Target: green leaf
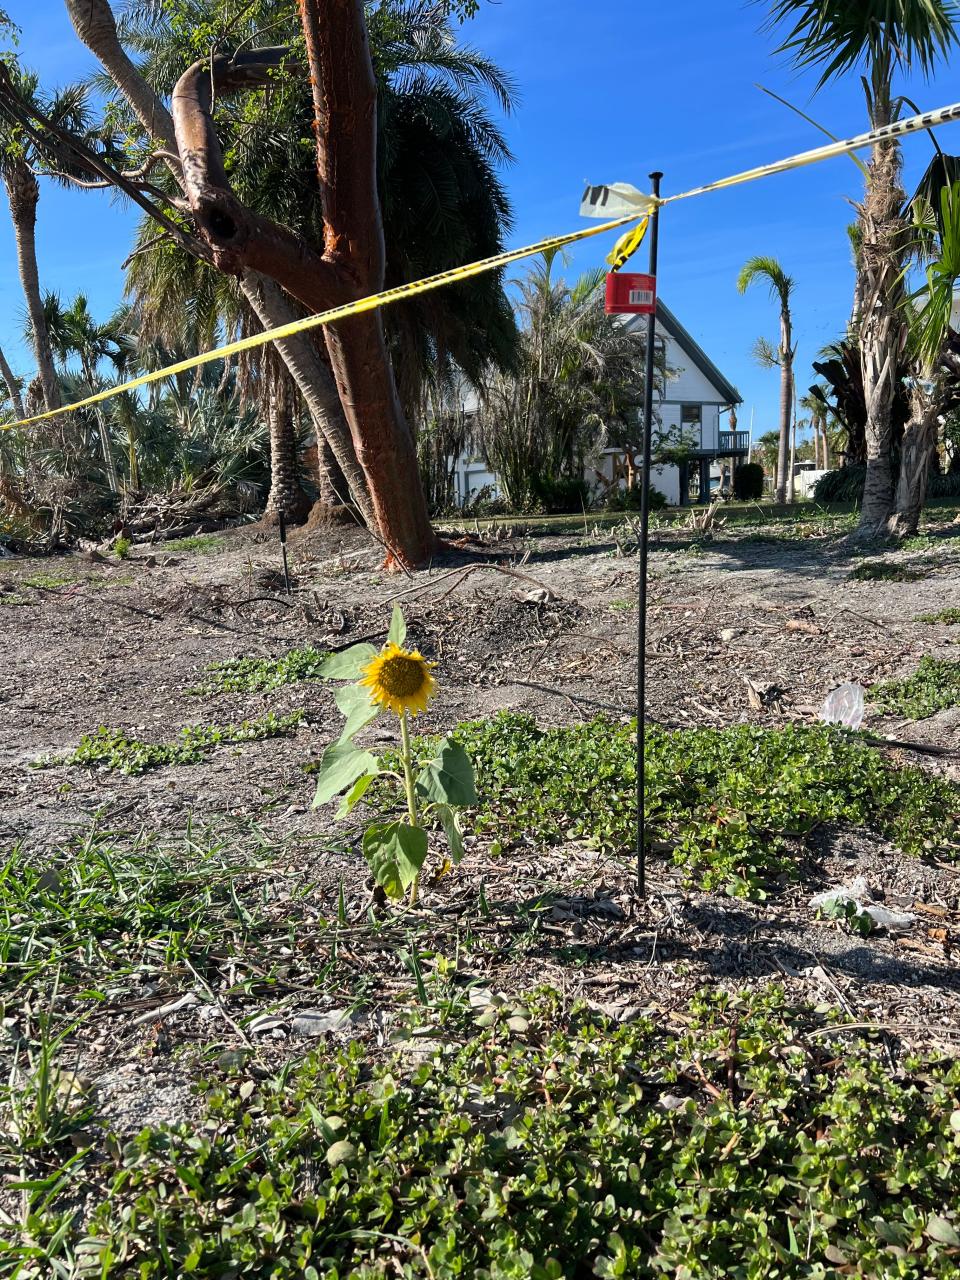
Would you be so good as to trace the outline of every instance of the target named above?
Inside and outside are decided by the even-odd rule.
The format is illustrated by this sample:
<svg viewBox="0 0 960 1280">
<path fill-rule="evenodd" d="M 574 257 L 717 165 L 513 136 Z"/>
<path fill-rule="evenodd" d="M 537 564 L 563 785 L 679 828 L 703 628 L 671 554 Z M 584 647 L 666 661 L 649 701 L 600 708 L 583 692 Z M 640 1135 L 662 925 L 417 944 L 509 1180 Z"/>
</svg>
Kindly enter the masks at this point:
<svg viewBox="0 0 960 1280">
<path fill-rule="evenodd" d="M 361 799 L 377 775 L 375 771 L 360 777 L 341 802 L 336 816 L 340 819 L 346 817 Z"/>
<path fill-rule="evenodd" d="M 424 767 L 417 779 L 418 790 L 428 800 L 442 804 L 469 806 L 477 803 L 473 766 L 463 747 L 448 738 L 440 743 L 437 756 Z"/>
<path fill-rule="evenodd" d="M 420 827 L 401 822 L 372 824 L 365 832 L 362 843 L 362 850 L 377 882 L 391 898 L 399 898 L 412 883 L 418 874 L 426 857 L 428 844 L 426 831 Z"/>
<path fill-rule="evenodd" d="M 952 1223 L 947 1219 L 938 1215 L 932 1215 L 928 1221 L 925 1230 L 928 1237 L 937 1242 L 952 1247 L 960 1247 L 960 1235 Z"/>
<path fill-rule="evenodd" d="M 388 643 L 396 643 L 399 647 L 403 645 L 406 635 L 406 623 L 399 605 L 394 605 L 392 617 L 387 639 Z"/>
<path fill-rule="evenodd" d="M 326 679 L 357 679 L 362 673 L 362 669 L 377 655 L 378 649 L 367 643 L 359 643 L 341 652 L 332 654 L 319 667 L 319 675 Z"/>
<path fill-rule="evenodd" d="M 340 741 L 345 742 L 378 715 L 380 708 L 373 701 L 367 688 L 353 684 L 340 687 L 335 694 L 335 700 L 338 708 L 347 719 L 340 736 Z"/>
<path fill-rule="evenodd" d="M 338 741 L 327 747 L 323 754 L 317 780 L 317 788 L 313 803 L 314 808 L 320 806 L 348 788 L 364 775 L 379 772 L 379 762 L 371 753 L 358 749 L 351 742 Z"/>
<path fill-rule="evenodd" d="M 446 804 L 437 804 L 436 811 L 447 839 L 452 860 L 455 864 L 459 864 L 463 857 L 464 850 L 458 812 L 451 806 Z"/>
</svg>

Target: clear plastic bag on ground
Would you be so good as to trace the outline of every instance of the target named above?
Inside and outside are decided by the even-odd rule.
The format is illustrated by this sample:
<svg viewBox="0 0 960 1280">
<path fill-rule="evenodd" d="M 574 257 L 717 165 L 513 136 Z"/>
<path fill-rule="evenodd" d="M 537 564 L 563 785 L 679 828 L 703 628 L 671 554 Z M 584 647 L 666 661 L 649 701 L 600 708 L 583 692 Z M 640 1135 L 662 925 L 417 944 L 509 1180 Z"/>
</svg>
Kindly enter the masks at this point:
<svg viewBox="0 0 960 1280">
<path fill-rule="evenodd" d="M 820 713 L 820 720 L 829 724 L 839 724 L 854 730 L 860 729 L 865 711 L 865 690 L 860 684 L 853 682 L 845 682 L 830 692 L 823 704 Z"/>
</svg>

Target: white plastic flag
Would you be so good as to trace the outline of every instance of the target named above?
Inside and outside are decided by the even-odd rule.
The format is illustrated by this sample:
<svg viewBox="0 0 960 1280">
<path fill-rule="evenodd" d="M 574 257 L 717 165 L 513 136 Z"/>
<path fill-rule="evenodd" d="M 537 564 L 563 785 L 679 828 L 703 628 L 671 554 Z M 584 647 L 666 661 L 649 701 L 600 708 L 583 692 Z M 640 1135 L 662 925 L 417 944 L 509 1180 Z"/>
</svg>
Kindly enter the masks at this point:
<svg viewBox="0 0 960 1280">
<path fill-rule="evenodd" d="M 639 217 L 652 211 L 655 203 L 651 196 L 628 184 L 616 183 L 610 185 L 586 186 L 580 208 L 580 216 L 610 220 L 635 213 Z"/>
</svg>

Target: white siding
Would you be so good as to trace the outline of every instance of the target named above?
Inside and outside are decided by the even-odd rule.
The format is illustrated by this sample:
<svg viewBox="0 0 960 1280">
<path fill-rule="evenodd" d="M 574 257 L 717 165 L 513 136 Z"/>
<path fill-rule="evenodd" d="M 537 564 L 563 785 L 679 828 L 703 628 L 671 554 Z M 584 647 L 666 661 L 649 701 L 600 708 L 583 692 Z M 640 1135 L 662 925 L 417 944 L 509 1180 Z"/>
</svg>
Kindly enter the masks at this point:
<svg viewBox="0 0 960 1280">
<path fill-rule="evenodd" d="M 700 448 L 710 451 L 718 449 L 718 433 L 722 429 L 718 403 L 723 399 L 722 394 L 690 359 L 671 335 L 664 333 L 667 368 L 674 371 L 674 376 L 667 380 L 661 405 L 661 421 L 664 429 L 674 428 L 679 437 L 682 404 L 696 404 L 701 406 L 701 433 Z"/>
</svg>

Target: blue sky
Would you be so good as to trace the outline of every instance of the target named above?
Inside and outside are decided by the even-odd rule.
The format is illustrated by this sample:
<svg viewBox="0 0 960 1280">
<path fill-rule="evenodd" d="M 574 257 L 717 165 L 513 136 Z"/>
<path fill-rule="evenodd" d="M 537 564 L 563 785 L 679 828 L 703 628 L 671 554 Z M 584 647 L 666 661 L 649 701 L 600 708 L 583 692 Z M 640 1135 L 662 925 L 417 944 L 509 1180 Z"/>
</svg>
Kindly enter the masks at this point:
<svg viewBox="0 0 960 1280">
<path fill-rule="evenodd" d="M 463 36 L 492 56 L 517 80 L 521 101 L 505 128 L 517 161 L 505 175 L 515 208 L 514 246 L 579 227 L 578 204 L 585 182 L 627 181 L 644 188 L 651 169 L 663 169 L 665 195 L 819 144 L 822 135 L 754 87 L 760 82 L 808 111 L 835 133 L 845 137 L 867 128 L 862 93 L 856 77 L 813 96 L 815 76 L 797 73 L 773 54 L 774 40 L 758 31 L 766 6 L 734 0 L 552 0 L 485 0 L 479 17 L 463 27 Z M 852 272 L 845 229 L 862 186 L 861 173 L 846 158 L 679 204 L 663 212 L 659 292 L 744 396 L 743 427 L 755 408 L 757 434 L 776 426 L 779 375 L 756 367 L 750 351 L 758 334 L 776 338 L 776 309 L 760 286 L 741 299 L 734 288 L 738 268 L 754 253 L 775 255 L 796 281 L 795 322 L 799 346 L 797 369 L 801 391 L 812 381 L 811 358 L 842 331 L 852 300 Z M 109 314 L 123 291 L 120 265 L 129 247 L 134 217 L 105 193 L 60 191 L 45 182 L 39 209 L 38 246 L 42 283 L 67 298 L 84 290 L 96 316 Z M 51 87 L 87 72 L 91 61 L 69 26 L 62 0 L 6 0 L 22 30 L 21 57 Z M 9 219 L 0 211 L 0 342 L 17 372 L 31 373 L 31 361 L 22 340 L 22 306 Z M 917 79 L 904 89 L 922 107 L 940 106 L 956 98 L 956 80 L 944 69 L 930 85 Z M 928 164 L 931 142 L 921 135 L 904 142 L 907 190 Z M 605 238 L 587 241 L 571 254 L 570 275 L 599 264 L 610 247 Z M 960 124 L 941 133 L 944 149 L 960 153 Z"/>
</svg>

